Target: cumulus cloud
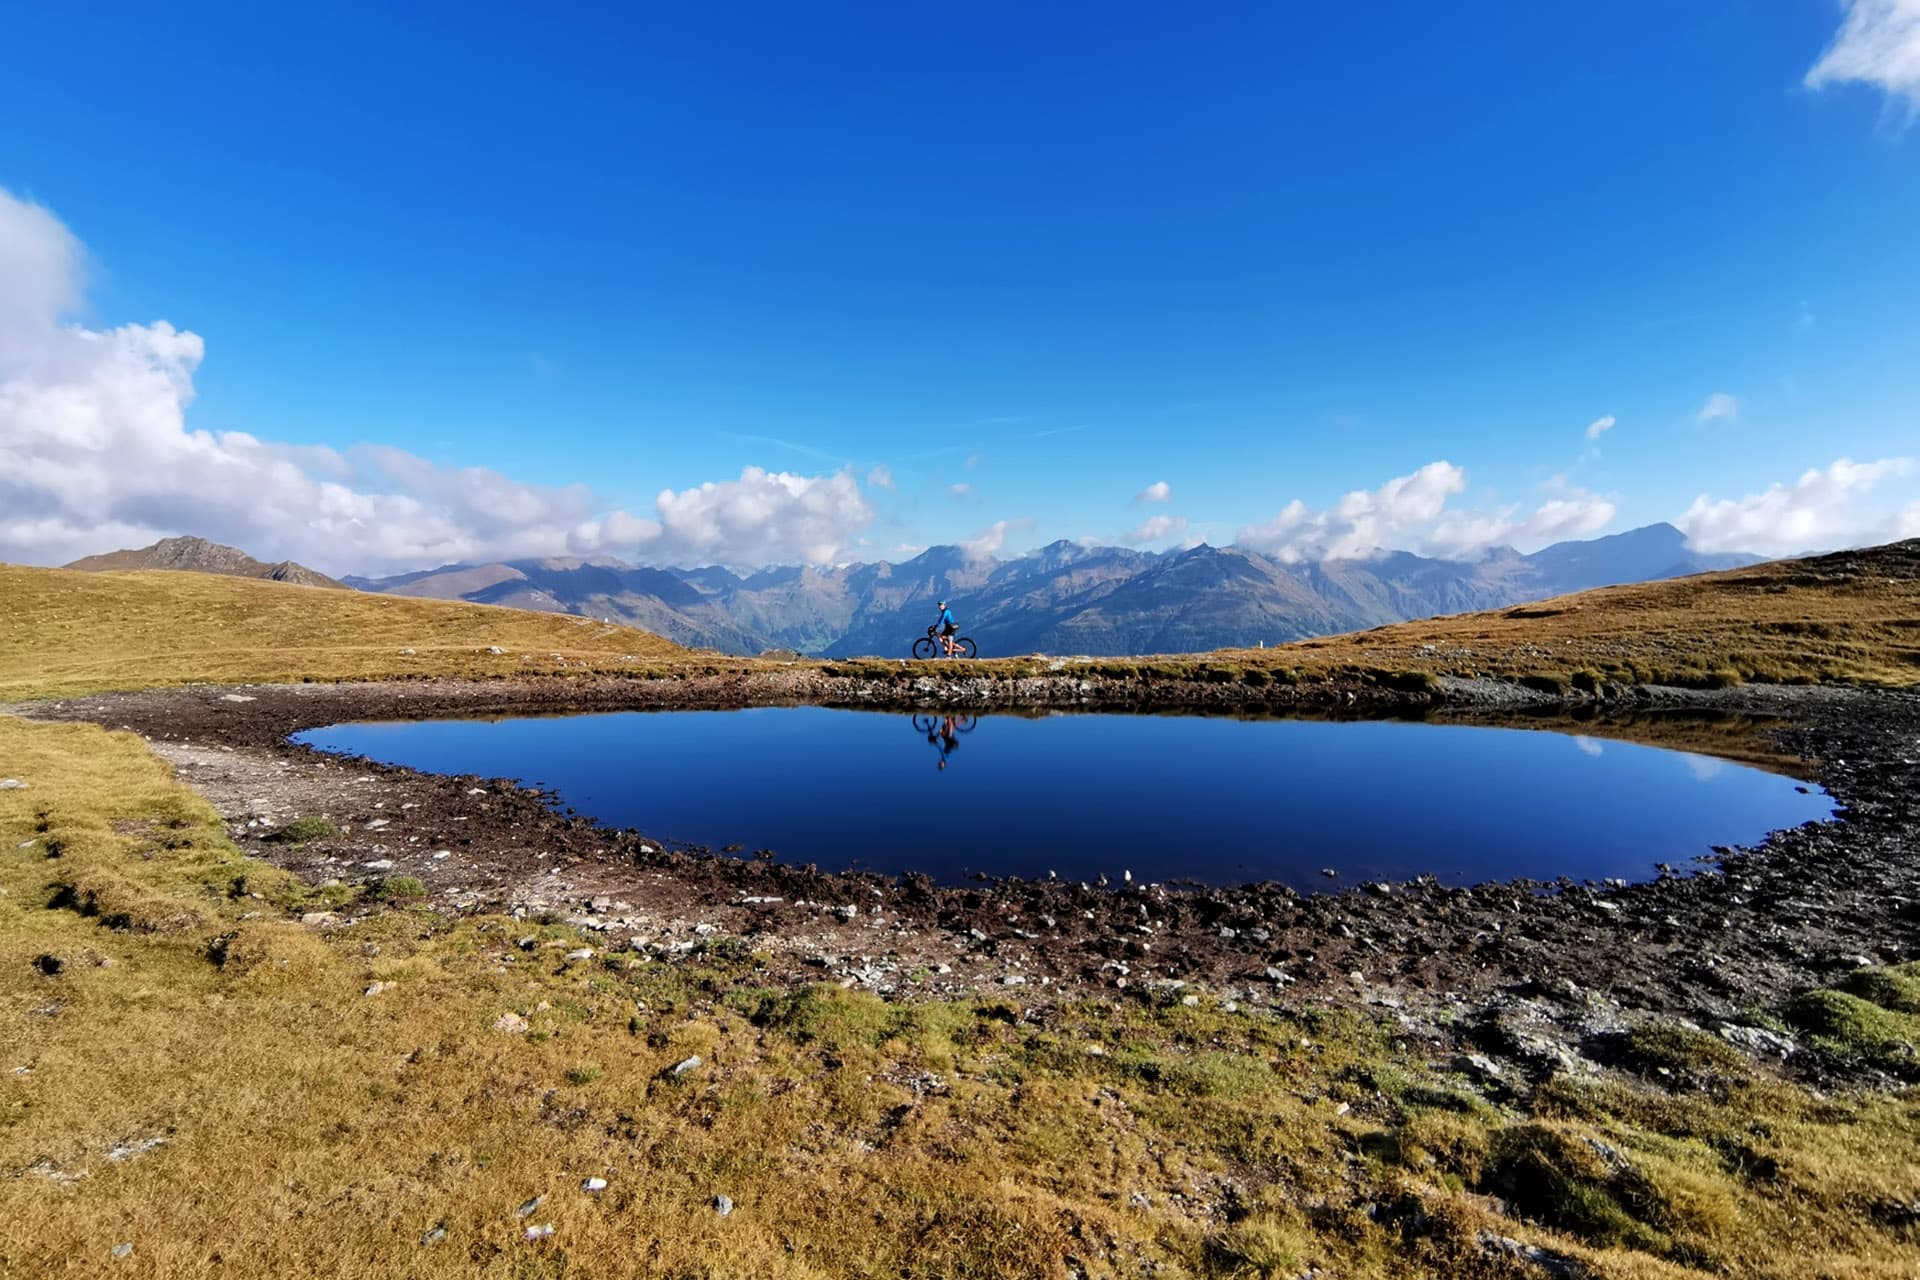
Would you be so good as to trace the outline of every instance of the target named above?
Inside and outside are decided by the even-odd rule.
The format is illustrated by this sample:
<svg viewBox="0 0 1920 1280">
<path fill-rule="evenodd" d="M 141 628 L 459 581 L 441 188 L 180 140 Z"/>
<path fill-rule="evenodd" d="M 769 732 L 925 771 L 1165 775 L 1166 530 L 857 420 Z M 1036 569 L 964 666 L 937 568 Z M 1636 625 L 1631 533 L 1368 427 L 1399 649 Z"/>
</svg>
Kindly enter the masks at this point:
<svg viewBox="0 0 1920 1280">
<path fill-rule="evenodd" d="M 1708 396 L 1694 416 L 1696 422 L 1704 423 L 1716 420 L 1726 420 L 1731 421 L 1737 419 L 1739 411 L 1739 402 L 1735 396 L 1720 391 Z"/>
<path fill-rule="evenodd" d="M 1158 481 L 1148 486 L 1134 495 L 1133 504 L 1164 503 L 1170 500 L 1170 485 L 1164 481 Z"/>
<path fill-rule="evenodd" d="M 1156 542 L 1178 536 L 1186 531 L 1189 522 L 1186 516 L 1172 516 L 1163 514 L 1151 517 L 1126 535 L 1127 541 L 1137 544 Z"/>
<path fill-rule="evenodd" d="M 1912 458 L 1898 457 L 1859 464 L 1842 457 L 1826 468 L 1806 471 L 1792 486 L 1776 484 L 1761 493 L 1717 501 L 1701 494 L 1675 522 L 1695 549 L 1706 552 L 1738 551 L 1777 555 L 1867 545 L 1920 535 L 1920 501 L 1892 515 L 1868 509 L 1864 499 L 1885 480 L 1910 474 L 1915 468 Z"/>
<path fill-rule="evenodd" d="M 421 567 L 456 560 L 621 553 L 660 563 L 714 561 L 745 566 L 778 561 L 828 563 L 875 515 L 849 472 L 807 477 L 747 467 L 738 478 L 660 494 L 652 516 L 605 510 L 586 486 L 532 486 L 483 468 L 445 468 L 401 450 L 371 445 L 342 450 L 266 442 L 246 433 L 191 430 L 185 421 L 204 348 L 201 338 L 162 322 L 99 331 L 68 321 L 82 298 L 83 249 L 51 213 L 0 190 L 0 558 L 48 564 L 186 532 L 229 542 L 268 559 L 295 558 L 335 572 Z"/>
<path fill-rule="evenodd" d="M 1314 511 L 1297 497 L 1269 521 L 1240 529 L 1238 543 L 1288 562 L 1365 557 L 1389 546 L 1397 537 L 1427 525 L 1439 518 L 1449 497 L 1465 490 L 1465 471 L 1448 462 L 1438 460 L 1409 475 L 1391 480 L 1376 490 L 1351 492 L 1330 508 Z"/>
<path fill-rule="evenodd" d="M 1842 0 L 1846 15 L 1831 44 L 1805 76 L 1804 84 L 1815 89 L 1838 83 L 1861 83 L 1880 89 L 1890 101 L 1904 98 L 1909 119 L 1920 112 L 1920 0 Z"/>
<path fill-rule="evenodd" d="M 1601 435 L 1612 428 L 1616 423 L 1616 418 L 1612 415 L 1606 415 L 1597 419 L 1586 428 L 1585 437 L 1588 441 L 1597 441 Z"/>
<path fill-rule="evenodd" d="M 994 557 L 1003 549 L 1009 533 L 1029 527 L 1034 523 L 1029 516 L 1015 519 L 997 521 L 973 538 L 964 540 L 958 545 L 968 559 L 977 561 Z"/>
<path fill-rule="evenodd" d="M 895 487 L 895 481 L 890 469 L 886 464 L 878 464 L 868 473 L 867 486 L 892 491 Z"/>
<path fill-rule="evenodd" d="M 971 487 L 969 483 L 962 482 L 951 485 L 949 489 L 950 495 L 957 500 L 967 497 L 971 492 Z"/>
<path fill-rule="evenodd" d="M 1609 524 L 1617 510 L 1612 501 L 1575 486 L 1523 516 L 1516 505 L 1490 510 L 1446 510 L 1446 501 L 1466 488 L 1466 472 L 1442 460 L 1388 482 L 1376 490 L 1351 492 L 1333 506 L 1316 512 L 1297 498 L 1270 521 L 1239 530 L 1238 544 L 1288 562 L 1367 558 L 1392 549 L 1413 550 L 1439 557 L 1464 557 L 1502 543 L 1535 545 L 1592 534 Z"/>
</svg>

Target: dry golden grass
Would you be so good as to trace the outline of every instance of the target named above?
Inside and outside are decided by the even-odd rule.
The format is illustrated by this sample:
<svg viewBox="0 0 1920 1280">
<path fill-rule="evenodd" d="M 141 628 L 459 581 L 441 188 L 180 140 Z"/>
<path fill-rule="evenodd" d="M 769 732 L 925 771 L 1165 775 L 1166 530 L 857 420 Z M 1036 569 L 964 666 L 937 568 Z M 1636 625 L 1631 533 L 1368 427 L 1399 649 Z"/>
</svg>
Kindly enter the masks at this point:
<svg viewBox="0 0 1920 1280">
<path fill-rule="evenodd" d="M 1710 686 L 1731 684 L 1839 682 L 1902 687 L 1920 683 L 1920 540 L 1878 548 L 1666 581 L 1606 588 L 1503 610 L 1412 622 L 1235 656 L 1314 670 L 1350 665 L 1449 675 L 1541 680 L 1550 688 L 1604 681 Z"/>
<path fill-rule="evenodd" d="M 188 572 L 93 573 L 0 565 L 0 700 L 196 682 L 236 683 L 436 676 L 484 677 L 534 672 L 634 671 L 687 652 L 652 634 L 581 618 L 453 602 L 429 601 Z"/>
<path fill-rule="evenodd" d="M 995 1002 L 883 1002 L 834 988 L 768 988 L 742 941 L 722 938 L 679 965 L 610 956 L 567 962 L 581 939 L 559 925 L 392 909 L 336 934 L 305 928 L 294 917 L 341 890 L 307 887 L 234 851 L 213 813 L 131 735 L 0 717 L 0 762 L 28 788 L 0 791 L 0 1276 L 677 1277 L 968 1277 L 1092 1275 L 1291 1276 L 1309 1264 L 1343 1276 L 1500 1275 L 1475 1240 L 1483 1228 L 1582 1258 L 1598 1276 L 1910 1277 L 1917 1240 L 1891 1207 L 1920 1197 L 1920 1097 L 1820 1098 L 1732 1067 L 1714 1090 L 1673 1093 L 1629 1082 L 1555 1085 L 1522 1114 L 1495 1111 L 1364 1015 L 1309 1007 L 1279 1016 L 1135 1000 L 1068 1004 L 1036 1023 Z M 1854 987 L 1904 1004 L 1920 976 L 1898 972 Z M 1663 1064 L 1685 1060 L 1696 1040 L 1681 1033 L 1645 1041 Z M 1533 1221 L 1500 1215 L 1489 1195 L 1525 1198 Z M 1630 1175 L 1595 1156 L 1589 1137 L 1623 1152 Z M 531 1023 L 525 1035 L 490 1029 L 508 1011 Z M 696 1053 L 704 1065 L 675 1079 L 670 1066 Z M 101 884 L 94 915 L 74 886 Z"/>
</svg>

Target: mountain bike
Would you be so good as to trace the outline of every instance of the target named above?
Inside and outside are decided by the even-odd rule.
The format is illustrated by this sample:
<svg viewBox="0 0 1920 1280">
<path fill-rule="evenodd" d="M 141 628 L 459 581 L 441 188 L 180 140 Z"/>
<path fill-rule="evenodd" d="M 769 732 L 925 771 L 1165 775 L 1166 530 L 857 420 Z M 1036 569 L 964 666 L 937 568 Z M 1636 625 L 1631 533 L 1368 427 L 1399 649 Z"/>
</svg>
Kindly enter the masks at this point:
<svg viewBox="0 0 1920 1280">
<path fill-rule="evenodd" d="M 943 648 L 937 636 L 938 624 L 928 627 L 926 635 L 913 641 L 912 656 L 916 659 L 927 659 L 937 656 L 945 656 Z M 956 636 L 954 640 L 955 653 L 951 656 L 969 658 L 977 657 L 977 647 L 970 637 Z"/>
<path fill-rule="evenodd" d="M 943 726 L 945 717 L 916 715 L 912 719 L 917 733 L 922 736 L 931 737 Z M 954 729 L 957 734 L 969 733 L 978 725 L 978 717 L 963 715 L 954 717 Z"/>
</svg>

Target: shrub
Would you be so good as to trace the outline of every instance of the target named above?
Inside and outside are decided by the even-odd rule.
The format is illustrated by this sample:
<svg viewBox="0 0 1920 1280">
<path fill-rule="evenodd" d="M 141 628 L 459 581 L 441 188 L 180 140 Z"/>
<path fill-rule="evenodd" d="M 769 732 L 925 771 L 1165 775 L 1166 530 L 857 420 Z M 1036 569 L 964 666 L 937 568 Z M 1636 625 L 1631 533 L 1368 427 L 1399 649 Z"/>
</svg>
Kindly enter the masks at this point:
<svg viewBox="0 0 1920 1280">
<path fill-rule="evenodd" d="M 1619 1053 L 1625 1065 L 1644 1075 L 1663 1070 L 1675 1074 L 1689 1074 L 1705 1071 L 1732 1072 L 1744 1067 L 1744 1060 L 1738 1051 L 1715 1035 L 1673 1022 L 1656 1022 L 1642 1025 L 1627 1032 L 1618 1045 Z"/>
<path fill-rule="evenodd" d="M 402 875 L 383 878 L 373 889 L 373 896 L 381 901 L 394 902 L 421 898 L 427 895 L 427 888 L 423 881 L 413 876 Z"/>
<path fill-rule="evenodd" d="M 338 832 L 333 823 L 325 818 L 309 816 L 295 819 L 267 838 L 270 842 L 291 845 L 297 845 L 313 840 L 332 836 Z"/>
</svg>

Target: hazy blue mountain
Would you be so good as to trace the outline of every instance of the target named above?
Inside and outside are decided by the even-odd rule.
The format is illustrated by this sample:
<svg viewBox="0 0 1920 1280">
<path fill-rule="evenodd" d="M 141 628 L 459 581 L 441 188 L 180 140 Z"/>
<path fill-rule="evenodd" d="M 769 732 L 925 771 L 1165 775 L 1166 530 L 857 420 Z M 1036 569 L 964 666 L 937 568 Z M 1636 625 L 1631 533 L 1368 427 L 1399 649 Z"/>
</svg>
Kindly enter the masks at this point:
<svg viewBox="0 0 1920 1280">
<path fill-rule="evenodd" d="M 1755 557 L 1696 555 L 1672 525 L 1657 525 L 1599 539 L 1556 544 L 1530 555 L 1499 547 L 1471 561 L 1448 561 L 1391 551 L 1370 559 L 1289 563 L 1243 548 L 1205 546 L 1161 553 L 1061 541 L 1009 560 L 973 558 L 957 547 L 934 547 L 903 563 L 860 563 L 830 568 L 773 567 L 745 575 L 717 566 L 688 569 L 639 568 L 610 560 L 541 559 L 484 565 L 457 565 L 384 579 L 346 579 L 360 589 L 614 618 L 688 644 L 747 654 L 775 647 L 828 656 L 904 655 L 945 598 L 984 653 L 1139 654 L 1275 643 L 1428 616 L 1499 607 L 1608 584 L 1649 580 L 1752 563 Z"/>
</svg>

